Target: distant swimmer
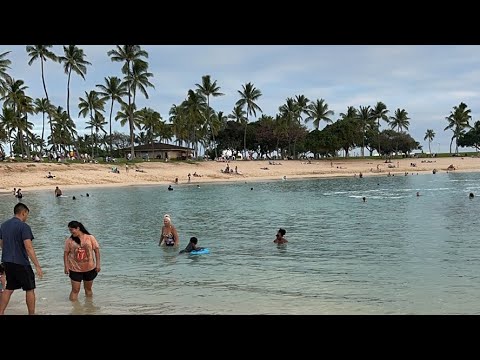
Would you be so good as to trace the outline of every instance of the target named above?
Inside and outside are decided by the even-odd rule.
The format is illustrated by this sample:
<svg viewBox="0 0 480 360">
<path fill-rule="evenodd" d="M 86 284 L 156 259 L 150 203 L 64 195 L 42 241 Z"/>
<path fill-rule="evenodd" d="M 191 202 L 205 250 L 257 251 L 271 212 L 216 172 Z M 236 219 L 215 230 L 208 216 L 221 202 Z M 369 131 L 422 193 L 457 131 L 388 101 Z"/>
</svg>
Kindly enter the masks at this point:
<svg viewBox="0 0 480 360">
<path fill-rule="evenodd" d="M 283 180 L 287 180 L 287 178 L 284 174 L 283 179 Z"/>
<path fill-rule="evenodd" d="M 416 192 L 416 195 L 417 197 L 421 195 L 420 194 L 419 192 Z"/>
<path fill-rule="evenodd" d="M 168 189 L 169 191 L 173 191 L 174 190 L 172 186 L 170 185 L 169 184 Z"/>
<path fill-rule="evenodd" d="M 288 243 L 287 239 L 284 237 L 286 233 L 286 230 L 282 228 L 280 228 L 277 233 L 276 235 L 276 239 L 273 242 L 280 245 Z"/>
<path fill-rule="evenodd" d="M 23 195 L 21 191 L 21 189 L 20 187 L 17 191 L 15 196 L 19 199 L 22 199 L 23 197 Z"/>
<path fill-rule="evenodd" d="M 363 202 L 366 202 L 366 197 L 364 197 L 362 198 Z"/>
<path fill-rule="evenodd" d="M 474 198 L 474 194 L 471 192 L 470 191 L 469 198 L 472 199 Z"/>
<path fill-rule="evenodd" d="M 62 196 L 63 193 L 62 192 L 57 185 L 54 192 L 55 197 L 58 197 Z"/>
<path fill-rule="evenodd" d="M 89 193 L 86 193 L 86 197 L 89 197 L 90 196 Z"/>
<path fill-rule="evenodd" d="M 72 200 L 76 200 L 76 197 L 74 196 L 73 195 Z"/>
</svg>

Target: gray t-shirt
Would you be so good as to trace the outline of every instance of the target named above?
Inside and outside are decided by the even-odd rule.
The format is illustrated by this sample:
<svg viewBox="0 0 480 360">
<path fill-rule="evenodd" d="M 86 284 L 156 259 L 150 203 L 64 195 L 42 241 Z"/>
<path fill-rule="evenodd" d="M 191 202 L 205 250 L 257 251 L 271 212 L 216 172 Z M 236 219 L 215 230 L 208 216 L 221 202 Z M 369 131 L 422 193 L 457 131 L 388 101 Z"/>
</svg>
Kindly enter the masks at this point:
<svg viewBox="0 0 480 360">
<path fill-rule="evenodd" d="M 3 241 L 2 257 L 0 261 L 24 265 L 30 265 L 29 259 L 26 250 L 24 243 L 24 240 L 28 239 L 33 240 L 34 238 L 33 234 L 29 225 L 25 223 L 16 217 L 14 217 L 1 224 L 0 228 L 0 237 Z"/>
</svg>

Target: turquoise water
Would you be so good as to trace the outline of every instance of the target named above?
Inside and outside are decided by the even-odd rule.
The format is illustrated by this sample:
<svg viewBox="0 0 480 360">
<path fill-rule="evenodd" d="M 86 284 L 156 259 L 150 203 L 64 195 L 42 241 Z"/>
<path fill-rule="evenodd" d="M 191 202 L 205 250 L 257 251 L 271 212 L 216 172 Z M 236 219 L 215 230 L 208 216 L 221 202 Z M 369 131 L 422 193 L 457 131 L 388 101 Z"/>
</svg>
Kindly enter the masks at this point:
<svg viewBox="0 0 480 360">
<path fill-rule="evenodd" d="M 24 201 L 31 209 L 29 221 L 35 236 L 34 244 L 44 271 L 44 278 L 37 281 L 37 313 L 42 314 L 480 314 L 480 243 L 478 235 L 478 211 L 480 207 L 480 173 L 450 173 L 405 176 L 327 179 L 228 184 L 177 185 L 174 191 L 167 191 L 167 186 L 150 186 L 66 191 L 67 198 L 54 198 L 53 191 L 24 192 Z M 63 245 L 68 232 L 67 225 L 70 220 L 80 220 L 101 244 L 102 271 L 94 282 L 94 299 L 85 301 L 83 288 L 78 303 L 73 304 L 68 300 L 70 280 L 63 272 Z M 174 251 L 160 248 L 157 243 L 164 213 L 169 213 L 180 234 L 180 248 L 186 247 L 190 236 L 198 236 L 200 246 L 211 248 L 210 254 L 197 256 L 179 255 Z M 15 291 L 6 314 L 26 314 L 23 291 Z M 0 199 L 0 217 L 2 221 L 10 217 L 17 199 L 4 194 Z M 278 247 L 272 242 L 279 227 L 287 229 L 288 246 Z M 479 196 L 469 200 L 468 193 L 473 192 Z M 91 197 L 82 197 L 88 191 Z"/>
</svg>

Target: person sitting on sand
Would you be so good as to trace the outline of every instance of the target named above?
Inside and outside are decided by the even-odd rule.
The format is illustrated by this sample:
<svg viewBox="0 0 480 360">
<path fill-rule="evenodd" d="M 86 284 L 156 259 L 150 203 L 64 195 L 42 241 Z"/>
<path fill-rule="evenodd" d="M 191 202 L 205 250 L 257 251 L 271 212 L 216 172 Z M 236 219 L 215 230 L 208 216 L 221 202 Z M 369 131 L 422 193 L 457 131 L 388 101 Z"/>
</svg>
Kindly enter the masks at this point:
<svg viewBox="0 0 480 360">
<path fill-rule="evenodd" d="M 280 228 L 277 233 L 276 235 L 276 239 L 273 242 L 279 245 L 288 243 L 287 239 L 285 238 L 284 237 L 286 233 L 286 230 L 282 228 Z"/>
<path fill-rule="evenodd" d="M 50 179 L 56 177 L 52 175 L 51 172 L 48 172 L 48 175 L 46 177 Z"/>
<path fill-rule="evenodd" d="M 59 197 L 63 195 L 62 191 L 60 190 L 58 186 L 56 186 L 54 193 L 55 197 Z"/>
</svg>

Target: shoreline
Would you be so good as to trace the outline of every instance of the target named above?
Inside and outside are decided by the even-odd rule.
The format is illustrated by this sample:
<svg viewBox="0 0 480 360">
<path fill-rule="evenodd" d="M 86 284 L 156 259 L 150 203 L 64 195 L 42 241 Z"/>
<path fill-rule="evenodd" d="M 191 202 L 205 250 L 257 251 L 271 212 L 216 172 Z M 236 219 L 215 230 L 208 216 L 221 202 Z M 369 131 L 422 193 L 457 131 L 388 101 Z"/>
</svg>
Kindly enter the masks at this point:
<svg viewBox="0 0 480 360">
<path fill-rule="evenodd" d="M 129 172 L 126 172 L 124 163 L 101 164 L 65 163 L 14 163 L 6 162 L 0 163 L 0 177 L 1 183 L 0 194 L 12 193 L 13 188 L 21 188 L 22 192 L 52 190 L 58 185 L 62 190 L 164 185 L 183 186 L 202 184 L 254 183 L 264 181 L 282 181 L 284 176 L 289 180 L 315 179 L 358 176 L 361 172 L 364 177 L 377 176 L 388 176 L 389 172 L 396 176 L 412 175 L 431 173 L 437 168 L 437 173 L 449 172 L 448 165 L 456 166 L 451 172 L 480 172 L 480 158 L 466 157 L 446 158 L 410 158 L 394 160 L 386 164 L 384 160 L 355 158 L 334 160 L 322 159 L 308 163 L 303 160 L 275 160 L 231 161 L 227 164 L 234 170 L 237 165 L 239 173 L 223 173 L 227 163 L 223 162 L 209 161 L 193 163 L 183 163 L 145 162 L 129 164 Z M 113 166 L 117 166 L 120 171 L 119 175 L 110 171 Z M 191 176 L 191 182 L 187 181 L 189 174 L 199 173 L 199 177 Z M 46 176 L 49 171 L 56 177 L 50 180 Z M 177 177 L 179 184 L 174 184 Z"/>
</svg>

